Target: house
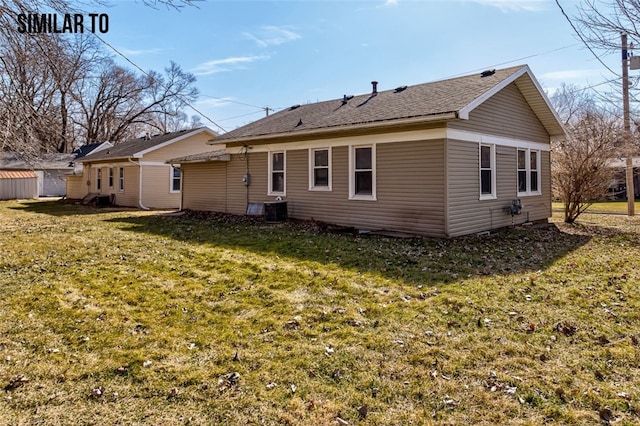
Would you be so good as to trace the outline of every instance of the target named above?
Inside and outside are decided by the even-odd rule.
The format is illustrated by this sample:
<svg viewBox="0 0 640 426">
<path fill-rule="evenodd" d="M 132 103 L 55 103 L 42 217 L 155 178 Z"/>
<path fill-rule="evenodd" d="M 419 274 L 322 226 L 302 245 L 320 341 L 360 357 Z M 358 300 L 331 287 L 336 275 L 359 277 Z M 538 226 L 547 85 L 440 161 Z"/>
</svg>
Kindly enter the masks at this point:
<svg viewBox="0 0 640 426">
<path fill-rule="evenodd" d="M 82 173 L 79 178 L 84 183 L 82 192 L 74 192 L 74 198 L 84 198 L 88 196 L 108 195 L 116 205 L 143 208 L 178 208 L 180 204 L 181 180 L 180 170 L 165 162 L 171 158 L 202 152 L 216 135 L 213 131 L 206 127 L 199 128 L 144 137 L 126 141 L 98 152 L 93 152 L 74 161 L 83 165 Z M 70 184 L 76 184 L 77 178 L 73 178 Z"/>
<path fill-rule="evenodd" d="M 113 145 L 109 142 L 98 142 L 100 143 L 86 144 L 77 149 L 73 153 L 74 157 L 71 163 L 72 171 L 67 172 L 65 178 L 66 184 L 66 197 L 69 199 L 78 199 L 83 198 L 86 194 L 86 181 L 84 180 L 83 169 L 83 165 L 80 160 L 91 153 L 96 153 L 102 150 L 113 147 Z"/>
<path fill-rule="evenodd" d="M 370 93 L 303 105 L 296 105 L 220 136 L 215 141 L 212 151 L 170 160 L 182 169 L 182 208 L 242 214 L 255 203 L 286 201 L 287 213 L 290 218 L 311 219 L 367 231 L 393 231 L 441 237 L 451 237 L 480 232 L 526 222 L 546 221 L 551 215 L 550 142 L 552 138 L 565 138 L 565 131 L 557 115 L 528 66 L 524 65 L 423 84 L 380 91 L 374 81 Z"/>
<path fill-rule="evenodd" d="M 33 171 L 27 170 L 0 170 L 0 200 L 19 199 L 30 199 L 38 197 L 38 177 Z"/>
</svg>

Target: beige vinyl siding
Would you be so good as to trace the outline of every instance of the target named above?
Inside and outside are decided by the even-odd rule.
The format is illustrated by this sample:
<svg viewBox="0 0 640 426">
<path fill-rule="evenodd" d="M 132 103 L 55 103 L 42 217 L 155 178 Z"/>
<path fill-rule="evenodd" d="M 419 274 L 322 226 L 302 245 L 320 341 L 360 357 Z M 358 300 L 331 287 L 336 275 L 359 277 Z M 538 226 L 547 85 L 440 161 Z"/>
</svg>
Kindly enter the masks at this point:
<svg viewBox="0 0 640 426">
<path fill-rule="evenodd" d="M 342 146 L 332 148 L 332 191 L 309 191 L 308 150 L 304 149 L 287 151 L 287 163 L 286 168 L 288 211 L 290 217 L 302 219 L 313 219 L 338 225 L 373 230 L 390 230 L 439 236 L 444 236 L 444 141 L 439 140 L 381 144 L 376 145 L 376 163 L 377 201 L 349 200 L 348 185 L 349 181 L 348 146 Z"/>
<path fill-rule="evenodd" d="M 118 174 L 120 166 L 116 166 L 116 171 L 114 188 L 110 191 L 115 194 L 114 203 L 119 206 L 135 207 L 139 207 L 138 202 L 139 180 L 139 173 L 138 166 L 132 165 L 124 166 L 124 191 L 119 193 L 118 186 Z"/>
<path fill-rule="evenodd" d="M 88 179 L 83 175 L 69 175 L 66 179 L 66 197 L 69 199 L 80 199 L 87 195 L 88 191 L 88 187 L 86 183 Z"/>
<path fill-rule="evenodd" d="M 447 127 L 456 129 L 535 142 L 549 143 L 549 136 L 544 127 L 530 107 L 516 85 L 512 83 L 496 94 L 471 112 L 468 120 L 457 120 L 449 123 Z"/>
<path fill-rule="evenodd" d="M 204 211 L 227 212 L 227 192 L 227 162 L 215 161 L 204 163 L 186 163 L 182 165 L 183 179 L 183 190 L 182 188 L 183 203 L 182 208 L 186 209 Z"/>
<path fill-rule="evenodd" d="M 247 196 L 249 202 L 262 202 L 276 199 L 267 195 L 268 153 L 250 153 L 248 158 L 249 162 L 250 184 L 247 188 L 242 181 L 243 176 L 247 173 L 247 157 L 244 155 L 231 155 L 231 161 L 227 163 L 227 209 L 229 213 L 238 214 L 245 214 L 247 206 Z"/>
<path fill-rule="evenodd" d="M 168 165 L 142 165 L 142 203 L 144 207 L 157 209 L 172 208 L 180 208 L 180 192 L 170 192 L 171 185 L 172 167 Z"/>
<path fill-rule="evenodd" d="M 206 144 L 208 140 L 212 139 L 211 135 L 205 132 L 201 132 L 197 134 L 181 140 L 145 154 L 142 160 L 146 162 L 149 161 L 164 162 L 170 159 L 210 151 L 212 147 Z"/>
<path fill-rule="evenodd" d="M 450 237 L 486 231 L 512 225 L 512 216 L 507 211 L 513 199 L 520 198 L 522 205 L 522 214 L 513 217 L 514 224 L 547 219 L 551 214 L 549 152 L 541 152 L 542 194 L 538 196 L 517 197 L 517 175 L 516 162 L 517 148 L 496 145 L 496 200 L 479 200 L 479 149 L 477 143 L 448 140 L 447 155 L 449 164 L 448 175 L 448 194 L 449 228 L 448 233 Z"/>
</svg>

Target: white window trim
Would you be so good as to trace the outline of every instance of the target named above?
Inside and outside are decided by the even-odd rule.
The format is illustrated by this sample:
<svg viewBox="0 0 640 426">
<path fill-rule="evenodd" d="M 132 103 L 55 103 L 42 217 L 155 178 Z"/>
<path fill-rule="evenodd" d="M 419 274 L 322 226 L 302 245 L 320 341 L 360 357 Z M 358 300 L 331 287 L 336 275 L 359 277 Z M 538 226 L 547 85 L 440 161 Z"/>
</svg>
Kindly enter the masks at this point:
<svg viewBox="0 0 640 426">
<path fill-rule="evenodd" d="M 541 151 L 539 150 L 527 148 L 517 148 L 516 153 L 516 190 L 518 196 L 535 196 L 542 195 L 541 186 Z M 519 191 L 518 178 L 518 173 L 520 169 L 518 167 L 518 151 L 525 151 L 525 171 L 527 180 L 526 185 L 527 186 L 526 191 Z M 536 167 L 535 171 L 537 172 L 537 191 L 531 191 L 531 175 L 530 158 L 531 152 L 536 152 Z"/>
<path fill-rule="evenodd" d="M 318 148 L 311 148 L 308 150 L 309 154 L 309 191 L 326 191 L 324 192 L 332 191 L 332 149 L 329 147 L 322 147 Z M 318 151 L 324 151 L 324 150 L 328 151 L 328 186 L 315 186 L 314 177 L 315 179 L 315 152 Z"/>
<path fill-rule="evenodd" d="M 180 173 L 180 188 L 182 188 L 182 173 L 181 169 L 171 166 L 170 165 L 169 181 L 169 185 L 170 193 L 179 193 L 182 191 L 173 189 L 174 185 L 174 170 L 178 170 Z"/>
<path fill-rule="evenodd" d="M 479 200 L 493 200 L 497 198 L 496 177 L 497 173 L 496 160 L 496 145 L 487 143 L 480 143 L 478 146 L 478 167 L 479 187 L 478 189 L 480 194 L 479 196 Z M 481 150 L 483 146 L 490 147 L 490 159 L 491 181 L 491 186 L 492 192 L 488 194 L 482 194 L 482 178 L 481 173 L 483 169 L 481 166 L 482 165 Z"/>
<path fill-rule="evenodd" d="M 268 190 L 267 195 L 272 196 L 286 196 L 286 167 L 286 150 L 281 150 L 277 151 L 268 151 Z M 272 172 L 273 174 L 273 154 L 277 154 L 282 152 L 283 156 L 283 163 L 284 161 L 283 174 L 284 179 L 283 186 L 283 192 L 274 191 L 272 187 L 273 185 Z"/>
<path fill-rule="evenodd" d="M 118 192 L 124 192 L 125 183 L 124 170 L 125 170 L 124 167 L 119 167 L 118 170 Z"/>
<path fill-rule="evenodd" d="M 376 166 L 376 144 L 369 144 L 365 145 L 350 145 L 349 150 L 349 200 L 377 201 L 377 181 L 376 177 L 377 173 Z M 371 157 L 372 165 L 372 195 L 355 194 L 355 150 L 358 148 L 371 148 L 372 158 Z"/>
</svg>

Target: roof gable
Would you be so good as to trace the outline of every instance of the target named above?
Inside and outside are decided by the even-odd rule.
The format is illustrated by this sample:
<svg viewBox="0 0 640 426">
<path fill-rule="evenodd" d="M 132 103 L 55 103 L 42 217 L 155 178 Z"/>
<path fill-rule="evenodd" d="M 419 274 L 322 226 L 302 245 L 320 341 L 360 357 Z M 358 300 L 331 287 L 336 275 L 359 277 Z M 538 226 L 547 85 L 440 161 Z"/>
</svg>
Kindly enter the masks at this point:
<svg viewBox="0 0 640 426">
<path fill-rule="evenodd" d="M 405 86 L 390 90 L 303 105 L 297 105 L 219 136 L 218 141 L 225 141 L 249 139 L 349 129 L 359 127 L 370 127 L 399 124 L 405 122 L 447 121 L 455 118 L 469 119 L 469 113 L 508 85 L 515 82 L 550 135 L 564 135 L 564 130 L 557 115 L 535 79 L 528 66 L 525 65 L 422 84 L 411 86 Z"/>
<path fill-rule="evenodd" d="M 141 158 L 146 154 L 175 143 L 202 132 L 208 133 L 212 138 L 217 135 L 207 127 L 201 127 L 199 128 L 167 133 L 146 138 L 147 137 L 129 140 L 109 148 L 100 150 L 99 152 L 93 152 L 84 157 L 76 160 L 80 162 L 85 162 L 133 158 Z"/>
</svg>

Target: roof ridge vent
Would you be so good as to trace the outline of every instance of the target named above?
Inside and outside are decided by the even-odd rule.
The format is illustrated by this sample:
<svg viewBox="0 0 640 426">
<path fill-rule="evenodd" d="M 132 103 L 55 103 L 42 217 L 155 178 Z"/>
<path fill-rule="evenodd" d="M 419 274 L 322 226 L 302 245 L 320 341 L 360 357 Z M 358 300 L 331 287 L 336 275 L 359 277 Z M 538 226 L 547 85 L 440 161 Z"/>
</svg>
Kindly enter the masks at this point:
<svg viewBox="0 0 640 426">
<path fill-rule="evenodd" d="M 292 106 L 291 105 L 290 110 L 294 110 L 300 107 L 301 105 L 299 104 L 297 104 Z"/>
<path fill-rule="evenodd" d="M 488 77 L 494 75 L 496 71 L 495 69 L 490 69 L 492 70 L 486 70 L 481 73 L 481 78 Z"/>
</svg>

